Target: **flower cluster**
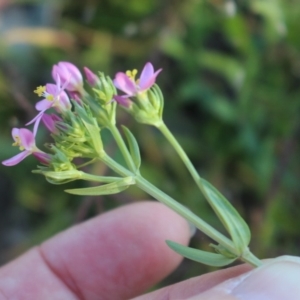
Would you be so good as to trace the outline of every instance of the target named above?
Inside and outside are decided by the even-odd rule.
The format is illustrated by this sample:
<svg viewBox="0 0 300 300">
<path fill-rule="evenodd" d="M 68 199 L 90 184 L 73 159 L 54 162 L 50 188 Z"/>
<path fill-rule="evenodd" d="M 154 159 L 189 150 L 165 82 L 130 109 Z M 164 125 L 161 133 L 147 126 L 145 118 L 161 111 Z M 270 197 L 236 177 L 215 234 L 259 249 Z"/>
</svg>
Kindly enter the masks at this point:
<svg viewBox="0 0 300 300">
<path fill-rule="evenodd" d="M 126 94 L 120 95 L 116 95 L 114 98 L 118 103 L 126 108 L 135 118 L 138 122 L 158 126 L 161 124 L 162 119 L 163 99 L 161 91 L 155 84 L 156 78 L 162 69 L 155 71 L 152 64 L 149 62 L 144 66 L 139 79 L 136 80 L 137 70 L 128 71 L 125 73 L 121 72 L 117 73 L 113 82 L 117 89 L 120 90 Z M 133 98 L 136 101 L 132 101 Z"/>
<path fill-rule="evenodd" d="M 251 235 L 248 226 L 228 200 L 213 186 L 208 182 L 200 177 L 182 148 L 171 133 L 162 120 L 163 96 L 155 81 L 161 69 L 155 71 L 151 63 L 146 63 L 141 73 L 140 78 L 136 79 L 137 71 L 118 72 L 113 80 L 101 73 L 98 76 L 85 66 L 84 71 L 89 88 L 85 89 L 83 76 L 76 66 L 68 62 L 60 62 L 52 68 L 52 75 L 54 82 L 36 88 L 35 93 L 42 98 L 36 105 L 37 115 L 27 125 L 33 124 L 33 132 L 26 128 L 13 128 L 12 135 L 14 141 L 13 145 L 18 146 L 21 152 L 13 157 L 2 162 L 6 166 L 14 166 L 31 154 L 42 164 L 32 172 L 44 175 L 49 182 L 55 184 L 61 184 L 78 179 L 100 182 L 101 186 L 96 186 L 66 190 L 66 192 L 77 195 L 95 196 L 119 193 L 134 184 L 181 215 L 205 233 L 217 243 L 211 246 L 218 253 L 214 253 L 189 248 L 171 241 L 166 241 L 170 248 L 186 257 L 213 266 L 225 266 L 237 259 L 241 259 L 255 266 L 260 266 L 261 262 L 250 252 L 248 247 Z M 185 207 L 148 182 L 140 173 L 141 159 L 138 143 L 129 129 L 123 126 L 124 139 L 115 123 L 117 103 L 131 114 L 138 122 L 152 125 L 157 127 L 175 149 L 192 176 L 196 184 L 226 229 L 230 238 L 220 233 Z M 110 157 L 105 151 L 102 143 L 101 132 L 103 128 L 108 129 L 117 145 L 124 160 L 122 165 Z M 86 173 L 82 167 L 99 159 L 119 177 L 100 176 Z M 42 122 L 51 134 L 54 141 L 47 145 L 48 153 L 41 150 L 36 146 L 35 137 Z M 124 93 L 118 96 L 117 89 Z"/>
<path fill-rule="evenodd" d="M 12 128 L 13 145 L 19 147 L 22 152 L 2 162 L 5 166 L 14 166 L 31 154 L 43 165 L 56 170 L 65 170 L 63 162 L 59 160 L 61 166 L 57 165 L 57 156 L 67 158 L 69 168 L 77 168 L 74 164 L 70 163 L 76 157 L 91 158 L 103 150 L 101 139 L 99 134 L 101 127 L 106 127 L 115 122 L 115 112 L 117 103 L 136 115 L 139 120 L 143 114 L 145 122 L 159 112 L 157 105 L 153 105 L 153 92 L 149 90 L 154 86 L 157 75 L 161 72 L 161 68 L 155 72 L 151 63 L 146 63 L 138 80 L 134 79 L 138 71 L 117 72 L 114 81 L 100 72 L 98 76 L 85 66 L 84 69 L 85 79 L 92 93 L 88 93 L 84 86 L 84 79 L 79 69 L 70 62 L 60 62 L 52 67 L 52 77 L 55 83 L 47 83 L 46 85 L 37 87 L 33 92 L 43 99 L 36 103 L 37 115 L 25 125 L 33 125 L 33 131 L 23 128 Z M 54 139 L 54 143 L 48 145 L 49 154 L 41 150 L 36 146 L 35 137 L 42 122 Z M 116 88 L 126 94 L 118 96 Z M 157 116 L 153 120 L 157 122 Z M 136 97 L 136 103 L 133 102 Z"/>
</svg>

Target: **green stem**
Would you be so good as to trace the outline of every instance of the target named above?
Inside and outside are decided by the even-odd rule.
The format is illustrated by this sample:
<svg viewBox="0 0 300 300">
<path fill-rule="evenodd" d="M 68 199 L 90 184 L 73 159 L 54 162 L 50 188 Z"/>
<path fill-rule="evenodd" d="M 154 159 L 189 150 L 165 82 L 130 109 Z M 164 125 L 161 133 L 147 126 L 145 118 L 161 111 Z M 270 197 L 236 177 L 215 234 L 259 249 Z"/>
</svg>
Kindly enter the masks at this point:
<svg viewBox="0 0 300 300">
<path fill-rule="evenodd" d="M 258 267 L 262 265 L 261 259 L 260 261 L 249 249 L 248 247 L 241 256 L 240 259 L 245 262 L 250 264 L 251 265 L 255 267 Z"/>
<path fill-rule="evenodd" d="M 109 127 L 108 127 L 116 142 L 123 156 L 128 167 L 132 172 L 136 172 L 136 168 L 133 161 L 131 156 L 125 143 L 118 129 L 114 124 L 110 124 Z"/>
<path fill-rule="evenodd" d="M 77 165 L 77 169 L 79 169 L 92 163 L 96 161 L 96 159 L 95 158 L 91 159 L 91 160 L 84 163 L 80 165 Z"/>
<path fill-rule="evenodd" d="M 157 127 L 170 143 L 180 157 L 187 168 L 195 182 L 204 195 L 205 195 L 205 193 L 203 187 L 201 183 L 200 177 L 190 160 L 181 146 L 170 131 L 163 121 L 158 127 L 157 125 Z"/>
</svg>

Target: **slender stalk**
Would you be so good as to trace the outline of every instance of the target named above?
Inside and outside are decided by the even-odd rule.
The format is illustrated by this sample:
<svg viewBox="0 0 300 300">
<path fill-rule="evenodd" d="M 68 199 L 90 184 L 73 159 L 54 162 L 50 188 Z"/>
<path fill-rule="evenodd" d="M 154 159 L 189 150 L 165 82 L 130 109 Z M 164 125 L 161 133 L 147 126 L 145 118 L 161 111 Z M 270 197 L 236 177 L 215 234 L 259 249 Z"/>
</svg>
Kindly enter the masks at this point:
<svg viewBox="0 0 300 300">
<path fill-rule="evenodd" d="M 110 124 L 110 126 L 108 127 L 114 138 L 123 156 L 128 167 L 131 171 L 136 172 L 136 168 L 133 161 L 131 156 L 125 143 L 118 129 L 114 124 Z"/>
<path fill-rule="evenodd" d="M 199 188 L 203 193 L 205 195 L 202 184 L 201 185 L 200 177 L 198 173 L 188 157 L 183 149 L 165 124 L 166 123 L 161 122 L 161 124 L 157 127 L 170 143 L 180 157 L 187 168 L 195 182 Z"/>
<path fill-rule="evenodd" d="M 77 169 L 79 169 L 92 163 L 96 161 L 96 159 L 95 158 L 91 159 L 91 160 L 84 163 L 80 165 L 77 165 Z"/>
<path fill-rule="evenodd" d="M 244 252 L 240 257 L 241 260 L 255 267 L 258 267 L 262 265 L 261 259 L 260 261 L 248 248 Z"/>
</svg>

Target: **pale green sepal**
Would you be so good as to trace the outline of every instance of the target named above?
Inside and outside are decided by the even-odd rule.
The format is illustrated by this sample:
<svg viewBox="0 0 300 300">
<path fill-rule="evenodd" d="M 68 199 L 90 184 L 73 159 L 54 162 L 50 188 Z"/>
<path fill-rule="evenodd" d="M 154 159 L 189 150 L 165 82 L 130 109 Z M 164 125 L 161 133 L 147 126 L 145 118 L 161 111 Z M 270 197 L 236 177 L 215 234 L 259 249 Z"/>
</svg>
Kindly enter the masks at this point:
<svg viewBox="0 0 300 300">
<path fill-rule="evenodd" d="M 246 223 L 236 210 L 226 198 L 215 188 L 208 182 L 204 179 L 200 179 L 203 187 L 205 197 L 229 233 L 236 248 L 241 254 L 248 245 L 250 241 L 251 235 L 248 225 Z"/>
<path fill-rule="evenodd" d="M 100 135 L 100 129 L 98 126 L 97 121 L 92 115 L 88 116 L 87 113 L 88 113 L 84 108 L 79 106 L 75 101 L 74 104 L 76 113 L 80 116 L 81 120 L 86 128 L 90 136 L 90 141 L 93 145 L 94 148 L 97 153 L 102 153 L 103 151 L 103 144 Z"/>
<path fill-rule="evenodd" d="M 141 158 L 140 153 L 139 146 L 134 136 L 128 128 L 124 126 L 122 126 L 124 132 L 129 146 L 130 153 L 137 170 L 139 170 L 141 163 Z"/>
<path fill-rule="evenodd" d="M 131 185 L 135 184 L 135 181 L 133 177 L 128 177 L 121 179 L 112 183 L 95 187 L 84 188 L 78 189 L 69 189 L 64 191 L 71 194 L 79 195 L 92 196 L 104 195 L 115 194 L 125 190 L 126 189 Z"/>
<path fill-rule="evenodd" d="M 235 261 L 238 257 L 232 258 L 228 258 L 220 254 L 199 250 L 184 246 L 172 241 L 166 241 L 166 242 L 170 248 L 179 254 L 189 259 L 202 263 L 206 265 L 217 267 L 220 267 L 228 265 Z"/>
<path fill-rule="evenodd" d="M 49 183 L 58 185 L 63 184 L 80 179 L 81 179 L 80 171 L 75 170 L 63 171 L 49 171 L 37 170 L 33 170 L 32 173 L 44 175 L 46 180 L 49 182 Z"/>
<path fill-rule="evenodd" d="M 57 185 L 65 184 L 73 181 L 78 180 L 73 178 L 65 179 L 61 179 L 58 181 L 49 177 L 45 177 L 45 178 L 49 183 Z"/>
<path fill-rule="evenodd" d="M 50 171 L 36 170 L 31 171 L 34 173 L 41 174 L 45 176 L 48 182 L 55 184 L 63 184 L 71 181 L 78 180 L 83 180 L 99 182 L 106 183 L 110 183 L 123 179 L 122 177 L 99 176 L 88 174 L 78 170 L 60 171 Z"/>
<path fill-rule="evenodd" d="M 159 114 L 160 118 L 162 118 L 164 105 L 164 98 L 162 93 L 161 90 L 157 84 L 154 84 L 154 85 L 152 89 L 153 91 L 156 95 L 156 97 L 159 101 Z"/>
<path fill-rule="evenodd" d="M 93 120 L 95 124 L 92 124 L 83 119 L 84 120 L 82 120 L 90 135 L 92 144 L 94 145 L 94 148 L 98 154 L 103 152 L 103 145 L 100 136 L 100 130 L 96 124 L 96 120 L 94 117 Z"/>
</svg>

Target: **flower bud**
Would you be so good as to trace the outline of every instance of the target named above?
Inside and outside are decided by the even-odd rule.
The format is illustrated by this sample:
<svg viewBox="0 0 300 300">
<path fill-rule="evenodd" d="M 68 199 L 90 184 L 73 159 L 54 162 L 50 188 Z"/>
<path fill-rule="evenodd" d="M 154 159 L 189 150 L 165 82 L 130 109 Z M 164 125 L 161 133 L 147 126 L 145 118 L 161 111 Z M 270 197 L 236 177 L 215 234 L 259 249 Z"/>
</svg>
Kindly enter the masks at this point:
<svg viewBox="0 0 300 300">
<path fill-rule="evenodd" d="M 99 79 L 96 74 L 93 73 L 89 68 L 85 67 L 84 66 L 84 70 L 88 84 L 92 87 L 94 87 L 100 83 Z"/>
<path fill-rule="evenodd" d="M 53 66 L 52 71 L 52 76 L 55 81 L 57 80 L 57 75 L 59 76 L 61 83 L 62 86 L 66 85 L 65 88 L 66 90 L 76 92 L 82 93 L 83 87 L 83 79 L 82 75 L 77 67 L 71 63 L 67 62 L 59 62 L 58 64 Z"/>
</svg>

